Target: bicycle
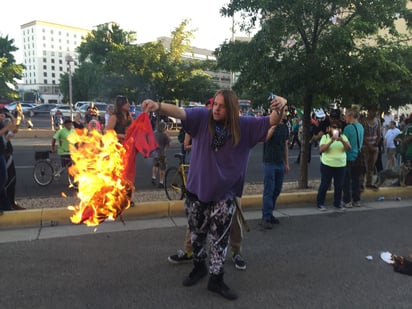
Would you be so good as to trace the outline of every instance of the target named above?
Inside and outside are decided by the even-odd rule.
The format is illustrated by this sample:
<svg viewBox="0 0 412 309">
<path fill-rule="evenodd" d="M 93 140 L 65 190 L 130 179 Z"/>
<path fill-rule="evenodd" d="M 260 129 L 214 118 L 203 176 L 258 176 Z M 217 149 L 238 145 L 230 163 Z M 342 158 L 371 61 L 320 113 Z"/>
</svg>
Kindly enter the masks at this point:
<svg viewBox="0 0 412 309">
<path fill-rule="evenodd" d="M 46 186 L 52 183 L 55 178 L 59 178 L 63 172 L 67 172 L 69 186 L 77 189 L 77 183 L 74 182 L 73 176 L 71 176 L 68 170 L 69 166 L 72 164 L 72 160 L 65 160 L 68 162 L 62 166 L 60 156 L 50 158 L 51 151 L 40 151 L 35 153 L 35 158 L 36 162 L 33 168 L 33 176 L 34 180 L 38 185 L 42 186 Z"/>
<path fill-rule="evenodd" d="M 186 193 L 186 185 L 187 175 L 188 169 L 190 165 L 185 163 L 183 159 L 185 155 L 178 153 L 173 156 L 178 159 L 179 164 L 178 167 L 173 166 L 173 167 L 168 168 L 165 174 L 164 185 L 166 195 L 169 200 L 182 200 Z"/>
</svg>

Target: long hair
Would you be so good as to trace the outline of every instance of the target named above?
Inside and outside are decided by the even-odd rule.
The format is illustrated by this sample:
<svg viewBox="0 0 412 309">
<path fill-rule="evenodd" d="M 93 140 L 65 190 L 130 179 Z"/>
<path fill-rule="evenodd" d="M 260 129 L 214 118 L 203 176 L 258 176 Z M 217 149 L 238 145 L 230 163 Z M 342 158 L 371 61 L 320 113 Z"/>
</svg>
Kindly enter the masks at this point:
<svg viewBox="0 0 412 309">
<path fill-rule="evenodd" d="M 114 110 L 113 114 L 115 114 L 117 119 L 117 122 L 123 125 L 127 124 L 127 122 L 132 121 L 132 117 L 131 117 L 130 113 L 127 113 L 126 117 L 122 110 L 122 106 L 127 103 L 128 103 L 128 100 L 126 96 L 119 95 L 116 97 Z"/>
<path fill-rule="evenodd" d="M 225 89 L 224 90 L 220 90 L 215 93 L 214 98 L 219 94 L 223 96 L 226 109 L 226 117 L 224 121 L 224 127 L 229 131 L 233 141 L 233 145 L 237 145 L 240 140 L 240 132 L 239 105 L 237 96 L 234 91 Z M 215 122 L 213 118 L 213 106 L 209 113 L 209 123 L 208 127 L 210 132 L 214 136 L 216 132 L 215 126 L 216 126 Z"/>
</svg>

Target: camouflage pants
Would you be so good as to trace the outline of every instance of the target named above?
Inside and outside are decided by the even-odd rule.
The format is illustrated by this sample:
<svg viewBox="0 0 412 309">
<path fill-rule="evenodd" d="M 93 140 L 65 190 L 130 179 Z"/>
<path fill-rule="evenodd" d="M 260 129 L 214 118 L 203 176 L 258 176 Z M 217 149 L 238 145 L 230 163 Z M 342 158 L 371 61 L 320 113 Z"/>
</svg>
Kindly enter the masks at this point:
<svg viewBox="0 0 412 309">
<path fill-rule="evenodd" d="M 224 263 L 227 251 L 230 227 L 233 214 L 235 210 L 235 204 L 233 199 L 210 203 L 203 203 L 198 200 L 196 196 L 189 194 L 185 202 L 185 211 L 188 218 L 188 223 L 190 231 L 190 236 L 193 249 L 193 254 L 194 262 L 200 262 L 205 260 L 207 256 L 205 246 L 207 240 L 210 251 L 209 266 L 209 273 L 217 275 L 223 273 Z"/>
</svg>

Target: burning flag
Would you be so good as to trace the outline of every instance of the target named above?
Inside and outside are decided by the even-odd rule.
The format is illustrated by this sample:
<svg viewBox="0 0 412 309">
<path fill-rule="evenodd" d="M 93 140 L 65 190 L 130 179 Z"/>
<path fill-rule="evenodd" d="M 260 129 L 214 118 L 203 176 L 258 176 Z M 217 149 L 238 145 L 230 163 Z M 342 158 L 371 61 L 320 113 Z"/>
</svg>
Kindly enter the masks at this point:
<svg viewBox="0 0 412 309">
<path fill-rule="evenodd" d="M 114 220 L 126 209 L 130 207 L 130 201 L 134 190 L 135 162 L 137 152 L 141 152 L 147 158 L 152 151 L 158 147 L 151 127 L 150 121 L 146 113 L 142 113 L 132 124 L 128 130 L 123 145 L 119 143 L 115 131 L 109 131 L 102 135 L 96 131 L 79 130 L 69 136 L 69 140 L 72 145 L 71 150 L 71 156 L 74 164 L 69 169 L 70 174 L 74 177 L 74 181 L 78 183 L 78 197 L 80 201 L 79 205 L 68 207 L 75 212 L 70 219 L 74 224 L 84 223 L 89 226 L 96 226 L 107 219 Z"/>
</svg>

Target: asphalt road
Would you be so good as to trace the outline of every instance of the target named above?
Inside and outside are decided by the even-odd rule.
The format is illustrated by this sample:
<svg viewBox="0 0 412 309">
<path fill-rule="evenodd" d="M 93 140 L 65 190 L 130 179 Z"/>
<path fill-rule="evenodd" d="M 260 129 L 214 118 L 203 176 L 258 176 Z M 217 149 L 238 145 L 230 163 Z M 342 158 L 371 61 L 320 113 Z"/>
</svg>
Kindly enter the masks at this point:
<svg viewBox="0 0 412 309">
<path fill-rule="evenodd" d="M 377 210 L 352 209 L 346 213 L 320 213 L 316 215 L 286 217 L 280 218 L 281 223 L 272 230 L 262 230 L 256 221 L 249 221 L 252 229 L 245 237 L 243 253 L 248 265 L 247 271 L 236 271 L 229 259 L 225 265 L 225 282 L 240 295 L 238 300 L 230 302 L 206 290 L 207 278 L 193 287 L 182 287 L 182 280 L 191 271 L 191 265 L 172 265 L 167 262 L 167 256 L 183 245 L 184 227 L 159 228 L 156 221 L 136 221 L 137 225 L 147 225 L 148 229 L 117 232 L 94 233 L 92 229 L 87 235 L 67 237 L 56 227 L 49 227 L 50 239 L 1 243 L 0 248 L 1 295 L 0 308 L 82 309 L 151 308 L 301 308 L 309 309 L 334 308 L 362 309 L 369 308 L 412 308 L 411 277 L 394 272 L 391 266 L 383 262 L 379 256 L 382 250 L 405 256 L 411 253 L 412 249 L 410 240 L 412 207 Z M 6 233 L 20 233 L 12 230 Z M 373 256 L 369 261 L 366 256 Z"/>
</svg>

